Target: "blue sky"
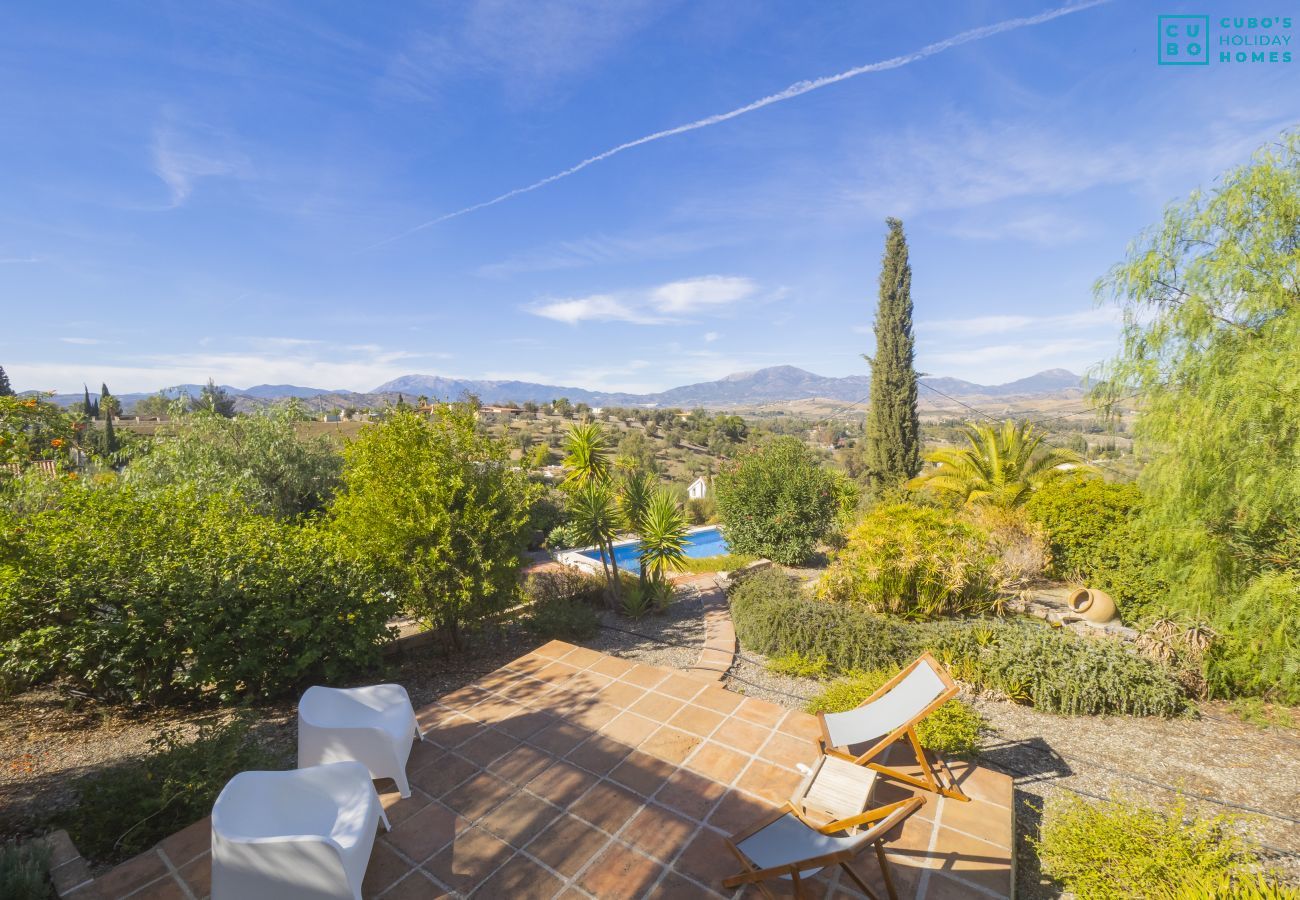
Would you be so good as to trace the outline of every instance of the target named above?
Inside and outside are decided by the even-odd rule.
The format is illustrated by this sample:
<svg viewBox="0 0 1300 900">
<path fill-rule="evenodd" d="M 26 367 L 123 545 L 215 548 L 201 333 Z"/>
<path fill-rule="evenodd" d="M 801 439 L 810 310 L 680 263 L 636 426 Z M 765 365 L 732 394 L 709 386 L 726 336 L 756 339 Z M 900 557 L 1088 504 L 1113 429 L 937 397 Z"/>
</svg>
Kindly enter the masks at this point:
<svg viewBox="0 0 1300 900">
<path fill-rule="evenodd" d="M 420 229 L 422 224 L 548 177 L 625 142 L 741 107 L 798 83 L 909 53 L 969 30 L 1056 9 L 1048 2 L 844 3 L 493 0 L 489 2 L 364 5 L 343 3 L 10 4 L 0 14 L 0 299 L 0 361 L 19 389 L 75 390 L 104 381 L 120 393 L 212 378 L 241 387 L 263 382 L 365 390 L 401 373 L 521 379 L 617 390 L 652 390 L 780 363 L 834 376 L 865 372 L 885 216 L 902 217 L 911 243 L 920 370 L 993 383 L 1058 365 L 1081 371 L 1115 348 L 1114 316 L 1093 306 L 1090 287 L 1166 204 L 1211 181 L 1299 118 L 1299 65 L 1156 66 L 1156 13 L 1256 14 L 1247 4 L 1107 3 L 962 44 L 885 71 L 868 72 L 719 123 L 634 147 L 525 194 Z"/>
</svg>

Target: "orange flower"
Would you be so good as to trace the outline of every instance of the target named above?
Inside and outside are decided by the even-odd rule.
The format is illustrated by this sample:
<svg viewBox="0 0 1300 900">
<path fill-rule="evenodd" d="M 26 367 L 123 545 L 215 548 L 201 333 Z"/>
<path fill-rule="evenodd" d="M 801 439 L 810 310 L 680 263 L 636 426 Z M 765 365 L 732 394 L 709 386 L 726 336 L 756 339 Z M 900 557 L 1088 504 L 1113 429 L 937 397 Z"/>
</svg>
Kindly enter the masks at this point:
<svg viewBox="0 0 1300 900">
<path fill-rule="evenodd" d="M 66 477 L 70 480 L 76 480 L 78 476 L 77 475 L 76 473 L 68 473 Z"/>
<path fill-rule="evenodd" d="M 31 398 L 24 402 L 24 406 L 31 408 L 35 408 L 37 405 L 37 401 L 35 398 Z"/>
<path fill-rule="evenodd" d="M 63 439 L 56 438 L 51 441 L 51 446 L 57 449 L 62 447 L 64 443 Z"/>
</svg>

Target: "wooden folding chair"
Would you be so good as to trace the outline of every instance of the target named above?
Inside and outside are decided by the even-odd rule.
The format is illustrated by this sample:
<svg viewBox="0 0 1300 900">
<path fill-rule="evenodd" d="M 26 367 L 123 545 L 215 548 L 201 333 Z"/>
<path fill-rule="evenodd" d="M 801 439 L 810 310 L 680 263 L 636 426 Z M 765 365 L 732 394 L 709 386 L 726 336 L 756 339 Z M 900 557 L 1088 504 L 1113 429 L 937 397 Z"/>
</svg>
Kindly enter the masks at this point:
<svg viewBox="0 0 1300 900">
<path fill-rule="evenodd" d="M 819 713 L 817 717 L 822 731 L 818 744 L 824 754 L 866 766 L 900 781 L 960 801 L 970 800 L 957 785 L 942 759 L 931 765 L 921 747 L 915 726 L 929 714 L 957 695 L 959 687 L 944 668 L 927 651 L 883 685 L 856 709 L 841 713 Z M 905 734 L 920 766 L 920 778 L 874 760 Z M 855 754 L 848 748 L 866 745 L 864 752 Z"/>
<path fill-rule="evenodd" d="M 742 871 L 725 879 L 722 884 L 729 889 L 752 883 L 766 898 L 776 897 L 763 882 L 780 878 L 791 882 L 795 898 L 803 898 L 803 880 L 812 878 L 825 867 L 839 865 L 853 882 L 872 900 L 880 900 L 848 863 L 869 845 L 875 848 L 889 900 L 898 900 L 883 847 L 885 835 L 924 805 L 924 798 L 913 797 L 820 826 L 806 819 L 792 802 L 764 818 L 751 828 L 724 840 L 741 863 Z M 840 836 L 836 833 L 875 822 L 869 829 Z"/>
</svg>

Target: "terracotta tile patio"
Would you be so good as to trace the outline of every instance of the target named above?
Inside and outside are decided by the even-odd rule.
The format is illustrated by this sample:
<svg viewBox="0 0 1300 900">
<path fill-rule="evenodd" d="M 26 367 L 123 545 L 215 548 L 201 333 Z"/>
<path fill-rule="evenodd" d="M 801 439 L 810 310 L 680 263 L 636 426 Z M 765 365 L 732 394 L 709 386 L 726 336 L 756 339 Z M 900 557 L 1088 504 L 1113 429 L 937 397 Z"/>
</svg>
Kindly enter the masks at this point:
<svg viewBox="0 0 1300 900">
<path fill-rule="evenodd" d="M 554 641 L 417 712 L 431 739 L 415 746 L 408 766 L 414 795 L 402 801 L 389 781 L 378 784 L 394 829 L 377 839 L 364 884 L 365 897 L 401 898 L 674 898 L 759 895 L 724 891 L 720 881 L 738 869 L 720 836 L 737 830 L 787 798 L 801 779 L 793 765 L 815 759 L 812 717 L 726 691 L 709 680 L 611 657 Z M 957 762 L 952 771 L 972 801 L 966 803 L 924 794 L 927 804 L 904 824 L 887 848 L 899 896 L 907 898 L 1009 898 L 1014 885 L 1012 784 L 1006 775 Z M 125 897 L 200 900 L 209 893 L 209 823 L 205 819 L 68 895 L 78 900 Z M 813 880 L 809 896 L 854 899 L 862 896 L 837 869 Z M 856 865 L 874 891 L 885 894 L 874 854 L 865 853 Z M 912 792 L 882 777 L 875 799 L 887 803 Z"/>
</svg>

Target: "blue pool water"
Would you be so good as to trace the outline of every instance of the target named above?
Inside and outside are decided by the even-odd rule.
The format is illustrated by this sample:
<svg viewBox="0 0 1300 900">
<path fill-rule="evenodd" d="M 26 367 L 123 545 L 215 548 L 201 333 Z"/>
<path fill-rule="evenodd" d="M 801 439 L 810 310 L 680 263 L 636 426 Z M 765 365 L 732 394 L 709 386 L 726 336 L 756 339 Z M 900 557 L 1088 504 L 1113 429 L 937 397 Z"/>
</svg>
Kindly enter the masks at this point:
<svg viewBox="0 0 1300 900">
<path fill-rule="evenodd" d="M 717 526 L 689 533 L 686 540 L 685 555 L 692 558 L 702 558 L 723 555 L 729 552 L 728 544 Z M 632 571 L 638 571 L 640 567 L 639 560 L 640 544 L 638 540 L 614 546 L 614 555 L 619 568 Z M 577 552 L 599 562 L 600 558 L 599 552 L 593 549 L 584 549 Z"/>
</svg>

